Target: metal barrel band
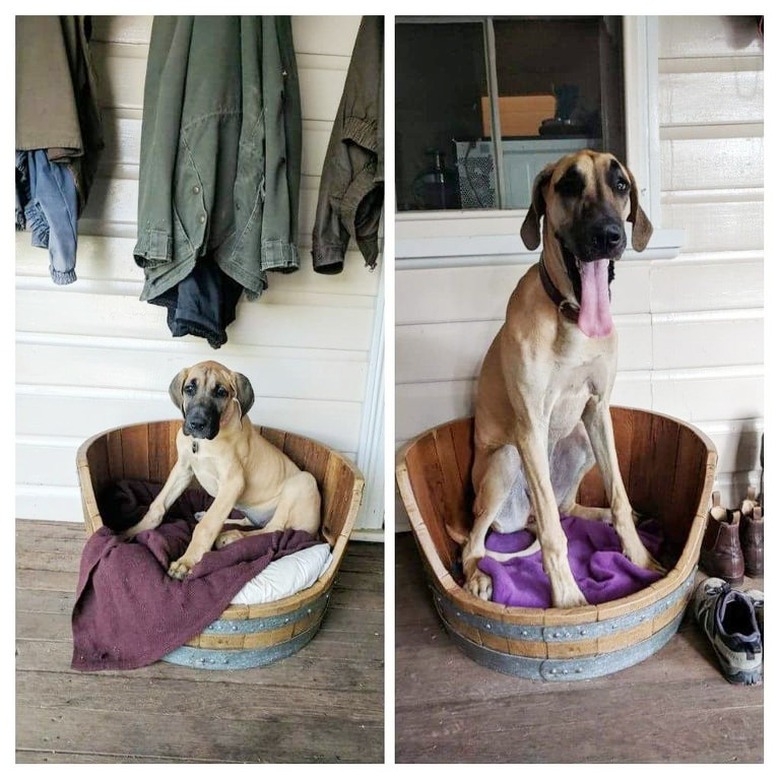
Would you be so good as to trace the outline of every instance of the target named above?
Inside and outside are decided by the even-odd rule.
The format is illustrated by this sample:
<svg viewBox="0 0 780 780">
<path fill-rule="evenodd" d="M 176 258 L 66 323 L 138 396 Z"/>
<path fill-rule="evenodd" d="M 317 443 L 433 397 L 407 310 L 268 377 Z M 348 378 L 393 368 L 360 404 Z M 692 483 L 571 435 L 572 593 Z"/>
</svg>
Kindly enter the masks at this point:
<svg viewBox="0 0 780 780">
<path fill-rule="evenodd" d="M 575 625 L 548 626 L 515 624 L 474 614 L 454 604 L 436 588 L 432 586 L 434 601 L 437 609 L 443 621 L 448 622 L 448 617 L 453 618 L 481 631 L 486 631 L 500 637 L 518 640 L 548 642 L 569 642 L 603 637 L 632 628 L 644 622 L 651 620 L 674 604 L 685 598 L 693 584 L 695 575 L 694 569 L 681 585 L 665 597 L 645 607 L 611 619 Z"/>
<path fill-rule="evenodd" d="M 288 613 L 260 618 L 240 620 L 230 620 L 218 619 L 207 626 L 201 633 L 206 634 L 232 634 L 239 633 L 248 634 L 278 628 L 306 617 L 316 612 L 323 612 L 326 608 L 330 593 L 330 589 L 313 602 Z"/>
<path fill-rule="evenodd" d="M 185 645 L 164 656 L 162 660 L 173 664 L 198 668 L 218 670 L 230 670 L 251 668 L 268 665 L 282 659 L 290 656 L 297 652 L 310 641 L 319 628 L 320 622 L 317 623 L 299 635 L 288 641 L 266 648 L 234 651 L 201 649 Z"/>
<path fill-rule="evenodd" d="M 676 632 L 683 617 L 682 611 L 676 618 L 651 637 L 627 648 L 597 655 L 585 656 L 575 659 L 552 660 L 513 655 L 490 649 L 477 644 L 457 633 L 447 625 L 448 633 L 458 648 L 467 656 L 478 663 L 495 671 L 514 676 L 539 680 L 568 682 L 595 678 L 620 671 L 648 658 L 667 643 Z"/>
</svg>

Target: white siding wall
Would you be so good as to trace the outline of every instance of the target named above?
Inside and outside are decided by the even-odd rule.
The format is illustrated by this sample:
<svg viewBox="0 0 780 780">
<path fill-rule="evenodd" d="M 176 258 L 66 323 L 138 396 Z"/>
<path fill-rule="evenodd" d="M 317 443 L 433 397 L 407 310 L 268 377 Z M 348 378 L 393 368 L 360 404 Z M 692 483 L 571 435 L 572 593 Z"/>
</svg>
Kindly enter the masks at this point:
<svg viewBox="0 0 780 780">
<path fill-rule="evenodd" d="M 762 49 L 746 40 L 745 28 L 726 19 L 674 17 L 660 20 L 658 90 L 661 151 L 661 222 L 649 250 L 641 254 L 629 252 L 618 268 L 613 290 L 613 311 L 620 336 L 619 369 L 612 403 L 656 410 L 693 422 L 715 441 L 720 457 L 717 485 L 727 503 L 739 500 L 748 482 L 758 483 L 758 443 L 763 424 L 763 158 Z M 509 293 L 536 257 L 523 249 L 519 236 L 521 217 L 517 212 L 481 216 L 470 211 L 433 221 L 423 215 L 401 216 L 396 225 L 397 266 L 396 281 L 396 442 L 398 446 L 423 430 L 451 418 L 471 414 L 474 381 L 483 355 L 501 323 Z M 682 251 L 673 258 L 662 247 L 682 229 L 686 232 Z M 398 527 L 406 527 L 402 509 L 397 520 Z"/>
<path fill-rule="evenodd" d="M 171 418 L 177 415 L 166 394 L 169 381 L 180 368 L 204 359 L 215 359 L 250 377 L 257 397 L 251 420 L 317 438 L 356 460 L 368 461 L 369 438 L 362 430 L 373 418 L 366 402 L 376 315 L 380 310 L 380 273 L 368 272 L 359 253 L 350 248 L 343 275 L 319 276 L 311 269 L 311 234 L 323 161 L 360 20 L 359 16 L 293 18 L 293 32 L 301 85 L 304 139 L 300 230 L 301 271 L 288 275 L 270 275 L 269 288 L 257 302 L 242 301 L 224 347 L 213 351 L 203 339 L 170 337 L 164 308 L 139 301 L 144 272 L 133 261 L 144 80 L 152 17 L 95 17 L 94 53 L 107 141 L 99 173 L 80 226 L 76 284 L 58 288 L 49 280 L 47 250 L 31 248 L 28 232 L 16 235 L 16 480 L 18 517 L 79 521 L 81 513 L 75 466 L 76 449 L 85 438 L 104 429 L 137 421 Z M 364 513 L 357 526 L 381 528 L 382 517 L 375 507 Z"/>
<path fill-rule="evenodd" d="M 655 400 L 658 409 L 682 416 L 698 425 L 714 440 L 720 456 L 716 486 L 732 506 L 744 495 L 746 485 L 758 483 L 758 454 L 763 421 L 764 346 L 763 341 L 764 180 L 763 135 L 764 128 L 763 45 L 757 35 L 754 17 L 677 17 L 659 18 L 659 112 L 662 190 L 661 209 L 664 227 L 685 229 L 686 241 L 676 261 L 657 264 L 652 275 L 652 304 L 658 326 L 654 339 L 670 352 L 662 366 L 670 378 Z"/>
</svg>

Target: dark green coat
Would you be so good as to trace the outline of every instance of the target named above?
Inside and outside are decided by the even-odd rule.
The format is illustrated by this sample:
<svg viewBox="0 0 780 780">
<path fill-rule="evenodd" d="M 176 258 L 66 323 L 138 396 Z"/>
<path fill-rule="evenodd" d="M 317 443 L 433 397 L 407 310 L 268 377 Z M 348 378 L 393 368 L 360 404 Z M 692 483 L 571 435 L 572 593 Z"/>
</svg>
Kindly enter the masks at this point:
<svg viewBox="0 0 780 780">
<path fill-rule="evenodd" d="M 196 17 L 158 17 L 154 19 L 145 84 L 138 210 L 138 237 L 134 252 L 136 262 L 146 270 L 142 300 L 152 299 L 182 281 L 194 269 L 196 259 L 207 256 L 245 289 L 249 298 L 258 296 L 267 285 L 266 270 L 296 270 L 300 263 L 296 249 L 301 162 L 301 119 L 299 85 L 289 17 L 200 16 Z"/>
<path fill-rule="evenodd" d="M 384 199 L 384 126 L 383 117 L 384 73 L 383 66 L 384 16 L 364 16 L 361 21 L 351 58 L 345 85 L 334 123 L 322 173 L 312 241 L 313 268 L 319 273 L 332 274 L 341 272 L 350 238 L 354 240 L 368 267 L 375 268 L 379 251 L 378 237 Z"/>
</svg>

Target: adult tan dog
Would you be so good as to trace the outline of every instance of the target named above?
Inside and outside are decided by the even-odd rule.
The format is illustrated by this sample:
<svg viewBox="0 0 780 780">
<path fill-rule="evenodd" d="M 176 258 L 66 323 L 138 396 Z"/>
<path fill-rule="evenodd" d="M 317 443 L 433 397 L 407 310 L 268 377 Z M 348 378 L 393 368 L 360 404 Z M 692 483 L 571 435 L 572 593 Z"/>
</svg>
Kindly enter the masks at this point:
<svg viewBox="0 0 780 780">
<path fill-rule="evenodd" d="M 169 566 L 168 575 L 182 580 L 213 546 L 220 548 L 246 535 L 292 529 L 316 534 L 320 524 L 320 494 L 314 476 L 298 468 L 287 456 L 264 438 L 249 420 L 247 413 L 254 401 L 254 393 L 248 378 L 213 361 L 206 361 L 180 371 L 171 382 L 169 390 L 170 397 L 183 414 L 184 422 L 176 438 L 177 460 L 167 480 L 142 520 L 123 534 L 127 539 L 159 525 L 165 513 L 189 485 L 193 477 L 215 499 L 198 523 L 186 552 Z M 262 527 L 252 531 L 233 530 L 220 533 L 233 507 L 239 509 L 247 516 L 250 525 Z"/>
<path fill-rule="evenodd" d="M 462 558 L 468 591 L 488 601 L 492 594 L 492 580 L 476 564 L 486 554 L 485 537 L 490 528 L 506 533 L 524 528 L 533 517 L 545 571 L 551 582 L 552 602 L 555 607 L 576 607 L 587 603 L 572 574 L 559 513 L 612 521 L 628 558 L 643 568 L 660 569 L 638 537 L 633 512 L 619 471 L 609 407 L 616 370 L 617 337 L 610 313 L 610 288 L 614 264 L 626 249 L 625 219 L 633 224 L 632 248 L 642 252 L 649 240 L 653 228 L 640 206 L 633 174 L 612 155 L 582 150 L 545 167 L 534 182 L 531 206 L 520 231 L 526 247 L 535 250 L 543 239 L 541 259 L 520 280 L 510 298 L 505 321 L 486 354 L 478 381 L 475 417 L 475 459 L 471 476 L 475 491 L 474 524 L 464 544 Z M 610 509 L 582 508 L 574 502 L 581 479 L 595 461 L 603 476 Z"/>
</svg>

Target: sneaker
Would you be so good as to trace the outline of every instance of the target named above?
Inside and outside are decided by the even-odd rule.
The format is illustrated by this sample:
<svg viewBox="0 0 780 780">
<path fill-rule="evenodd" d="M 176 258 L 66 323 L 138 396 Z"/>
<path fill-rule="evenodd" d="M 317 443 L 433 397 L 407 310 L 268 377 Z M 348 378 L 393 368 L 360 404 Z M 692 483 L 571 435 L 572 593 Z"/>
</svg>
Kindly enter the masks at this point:
<svg viewBox="0 0 780 780">
<path fill-rule="evenodd" d="M 764 613 L 764 593 L 756 589 L 753 589 L 744 591 L 744 595 L 752 601 L 756 618 L 756 621 L 761 635 L 762 645 L 763 647 L 764 631 L 764 623 L 763 619 Z"/>
<path fill-rule="evenodd" d="M 699 585 L 693 597 L 693 608 L 695 617 L 709 639 L 725 677 L 730 683 L 751 685 L 762 681 L 763 663 L 763 653 L 761 636 L 755 613 L 754 602 L 740 591 L 732 589 L 730 585 L 720 578 L 708 578 Z"/>
</svg>

